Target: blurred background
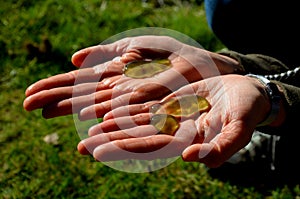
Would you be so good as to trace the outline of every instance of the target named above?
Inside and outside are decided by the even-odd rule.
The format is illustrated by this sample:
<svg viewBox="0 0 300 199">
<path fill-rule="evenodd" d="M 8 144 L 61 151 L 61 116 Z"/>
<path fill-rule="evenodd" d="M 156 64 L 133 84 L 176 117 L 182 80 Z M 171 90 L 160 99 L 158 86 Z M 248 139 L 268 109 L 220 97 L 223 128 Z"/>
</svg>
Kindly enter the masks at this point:
<svg viewBox="0 0 300 199">
<path fill-rule="evenodd" d="M 167 167 L 160 170 L 142 174 L 128 173 L 115 170 L 101 163 L 95 161 L 92 157 L 80 155 L 77 151 L 77 144 L 80 140 L 75 128 L 72 116 L 63 117 L 45 120 L 41 115 L 41 109 L 29 113 L 23 110 L 22 103 L 25 97 L 24 92 L 29 85 L 42 78 L 76 69 L 70 61 L 73 53 L 83 48 L 98 44 L 114 35 L 127 30 L 143 27 L 161 27 L 178 31 L 189 36 L 203 46 L 206 50 L 217 51 L 224 47 L 220 41 L 216 38 L 206 24 L 205 13 L 202 0 L 134 0 L 130 1 L 120 0 L 113 1 L 103 0 L 37 0 L 33 1 L 21 0 L 1 1 L 0 9 L 0 93 L 0 198 L 116 198 L 227 198 L 300 198 L 300 186 L 291 187 L 285 186 L 267 188 L 262 185 L 254 186 L 246 186 L 210 177 L 205 166 L 197 163 L 186 163 L 179 159 Z"/>
</svg>

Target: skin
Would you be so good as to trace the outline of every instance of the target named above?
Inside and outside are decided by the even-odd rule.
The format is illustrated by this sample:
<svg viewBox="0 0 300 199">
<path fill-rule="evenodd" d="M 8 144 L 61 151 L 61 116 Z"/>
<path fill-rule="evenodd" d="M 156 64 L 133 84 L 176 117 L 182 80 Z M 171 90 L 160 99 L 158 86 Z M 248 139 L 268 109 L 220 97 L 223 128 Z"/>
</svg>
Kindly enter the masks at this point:
<svg viewBox="0 0 300 199">
<path fill-rule="evenodd" d="M 158 36 L 143 36 L 139 37 L 126 38 L 110 44 L 90 47 L 79 51 L 72 56 L 72 63 L 80 69 L 63 74 L 59 74 L 39 81 L 28 87 L 23 105 L 26 111 L 31 111 L 37 109 L 43 109 L 43 117 L 49 118 L 72 114 L 77 114 L 81 120 L 104 117 L 104 122 L 89 129 L 90 137 L 78 143 L 78 149 L 81 154 L 92 154 L 97 160 L 102 161 L 118 160 L 131 158 L 138 159 L 153 159 L 165 157 L 172 157 L 181 155 L 184 161 L 196 161 L 204 163 L 210 167 L 217 167 L 249 142 L 253 131 L 257 124 L 265 118 L 270 109 L 270 103 L 262 84 L 255 79 L 238 75 L 228 75 L 235 73 L 244 74 L 236 60 L 184 44 L 170 37 Z M 151 117 L 148 109 L 151 105 L 167 98 L 191 93 L 195 93 L 207 98 L 211 104 L 211 109 L 207 112 L 192 118 L 188 118 L 180 120 L 180 127 L 174 136 L 158 134 L 156 129 L 148 123 Z M 133 60 L 156 57 L 169 59 L 174 67 L 151 78 L 143 79 L 134 79 L 122 76 L 124 64 Z M 285 113 L 282 105 L 278 118 L 271 125 L 279 126 L 284 120 Z"/>
<path fill-rule="evenodd" d="M 208 99 L 212 108 L 207 112 L 189 119 L 180 121 L 180 127 L 174 136 L 157 134 L 157 130 L 149 124 L 150 117 L 149 108 L 152 104 L 158 102 L 149 102 L 145 104 L 136 104 L 118 108 L 106 114 L 104 118 L 104 122 L 90 128 L 89 133 L 92 136 L 82 141 L 78 144 L 78 149 L 81 154 L 91 154 L 99 161 L 109 161 L 126 159 L 130 158 L 137 159 L 150 159 L 172 157 L 181 155 L 184 161 L 195 161 L 204 163 L 210 167 L 218 167 L 236 152 L 247 144 L 250 140 L 256 125 L 264 119 L 270 110 L 270 102 L 262 84 L 255 79 L 239 75 L 225 75 L 211 78 L 196 82 L 181 88 L 162 100 L 172 97 L 190 94 L 195 94 L 200 95 Z"/>
<path fill-rule="evenodd" d="M 139 36 L 141 37 L 126 38 L 110 44 L 90 47 L 79 51 L 72 56 L 72 61 L 74 65 L 80 68 L 80 70 L 76 70 L 63 74 L 59 74 L 39 81 L 29 86 L 25 93 L 26 95 L 23 105 L 28 112 L 37 109 L 43 109 L 43 117 L 49 118 L 71 114 L 78 113 L 80 119 L 85 120 L 103 116 L 107 112 L 117 107 L 131 103 L 139 103 L 151 100 L 159 100 L 182 86 L 208 77 L 237 72 L 242 72 L 237 61 L 230 58 L 182 43 L 172 38 L 163 36 Z M 137 59 L 152 58 L 169 58 L 173 66 L 172 68 L 159 74 L 154 77 L 145 79 L 134 79 L 123 76 L 123 70 L 124 64 Z"/>
</svg>

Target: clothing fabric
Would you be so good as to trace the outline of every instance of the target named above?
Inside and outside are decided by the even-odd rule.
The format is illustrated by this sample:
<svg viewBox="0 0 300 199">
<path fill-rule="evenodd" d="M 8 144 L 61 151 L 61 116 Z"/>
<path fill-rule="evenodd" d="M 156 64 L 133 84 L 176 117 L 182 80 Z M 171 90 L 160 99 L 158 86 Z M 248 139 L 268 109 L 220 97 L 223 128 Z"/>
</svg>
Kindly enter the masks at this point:
<svg viewBox="0 0 300 199">
<path fill-rule="evenodd" d="M 300 13 L 298 9 L 297 1 L 289 0 L 284 1 L 272 0 L 205 0 L 205 9 L 208 23 L 216 35 L 229 49 L 245 54 L 253 53 L 266 55 L 277 58 L 285 64 L 292 68 L 299 66 L 298 52 L 294 50 L 300 43 L 300 30 L 296 27 L 299 23 Z"/>
<path fill-rule="evenodd" d="M 237 60 L 246 73 L 250 73 L 263 75 L 281 87 L 284 93 L 284 104 L 286 109 L 287 115 L 286 119 L 283 125 L 279 127 L 274 127 L 266 126 L 256 128 L 261 132 L 274 136 L 278 142 L 272 147 L 272 151 L 275 155 L 272 159 L 271 164 L 272 168 L 276 170 L 276 173 L 272 173 L 272 176 L 277 175 L 282 179 L 287 179 L 295 182 L 299 182 L 299 170 L 300 164 L 293 159 L 298 158 L 300 134 L 298 125 L 300 110 L 300 61 L 297 48 L 300 46 L 300 32 L 297 26 L 300 16 L 298 9 L 297 1 L 289 0 L 284 1 L 272 0 L 205 0 L 205 7 L 208 24 L 216 35 L 228 49 L 219 53 L 233 58 Z"/>
<path fill-rule="evenodd" d="M 286 121 L 282 127 L 276 128 L 263 127 L 264 131 L 273 134 L 284 135 L 296 131 L 290 129 L 298 129 L 297 122 L 300 111 L 300 75 L 299 71 L 300 61 L 298 53 L 291 44 L 299 46 L 300 42 L 300 32 L 296 26 L 300 17 L 300 12 L 296 10 L 297 6 L 295 1 L 289 0 L 285 1 L 253 0 L 205 0 L 205 7 L 208 23 L 215 34 L 224 44 L 230 51 L 218 52 L 231 57 L 237 60 L 247 73 L 251 73 L 263 75 L 274 78 L 276 84 L 280 85 L 284 93 L 286 110 L 288 114 Z M 276 74 L 286 74 L 287 78 L 275 79 Z"/>
</svg>

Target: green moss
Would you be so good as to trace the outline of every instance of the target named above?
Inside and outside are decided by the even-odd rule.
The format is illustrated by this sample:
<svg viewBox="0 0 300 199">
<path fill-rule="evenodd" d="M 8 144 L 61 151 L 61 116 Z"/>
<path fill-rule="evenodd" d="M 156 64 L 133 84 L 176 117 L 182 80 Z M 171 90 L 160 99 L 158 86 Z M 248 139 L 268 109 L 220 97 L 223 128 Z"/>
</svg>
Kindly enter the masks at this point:
<svg viewBox="0 0 300 199">
<path fill-rule="evenodd" d="M 62 0 L 44 0 L 35 1 L 20 0 L 1 2 L 0 13 L 0 55 L 1 64 L 0 91 L 0 152 L 1 156 L 0 167 L 0 198 L 86 198 L 119 198 L 130 199 L 143 197 L 148 198 L 264 198 L 264 195 L 254 188 L 238 187 L 212 178 L 208 175 L 204 166 L 197 163 L 186 163 L 179 160 L 164 169 L 149 173 L 137 174 L 121 172 L 94 161 L 92 157 L 80 155 L 77 151 L 77 144 L 80 140 L 79 136 L 76 131 L 72 116 L 56 118 L 47 120 L 42 118 L 40 110 L 29 112 L 23 111 L 22 104 L 25 97 L 24 92 L 27 86 L 42 78 L 59 73 L 75 69 L 70 60 L 71 55 L 76 51 L 87 46 L 98 44 L 109 37 L 126 30 L 140 27 L 155 26 L 173 29 L 188 35 L 199 42 L 204 48 L 212 50 L 218 49 L 222 46 L 211 33 L 206 24 L 202 5 L 197 1 L 165 1 L 170 3 L 163 6 L 158 6 L 154 3 L 144 4 L 137 0 L 133 1 L 104 1 L 94 0 L 84 1 Z M 277 198 L 291 198 L 300 194 L 299 187 L 279 189 L 267 191 L 267 196 Z M 46 135 L 56 133 L 59 137 L 57 145 L 48 144 L 42 140 Z M 44 45 L 46 40 L 50 41 L 52 48 L 47 50 Z M 34 47 L 36 51 L 28 49 L 28 45 Z"/>
</svg>

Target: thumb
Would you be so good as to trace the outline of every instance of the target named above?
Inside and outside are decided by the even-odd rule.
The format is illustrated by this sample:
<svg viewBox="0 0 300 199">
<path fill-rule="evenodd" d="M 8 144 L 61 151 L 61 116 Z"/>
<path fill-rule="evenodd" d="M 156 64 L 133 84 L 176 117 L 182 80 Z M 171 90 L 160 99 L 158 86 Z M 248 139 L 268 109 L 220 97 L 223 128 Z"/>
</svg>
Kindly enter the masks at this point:
<svg viewBox="0 0 300 199">
<path fill-rule="evenodd" d="M 112 50 L 112 44 L 108 45 L 103 45 L 105 46 L 100 45 L 86 48 L 79 51 L 73 54 L 71 60 L 74 66 L 78 67 L 79 68 L 85 68 L 94 66 L 105 62 L 111 60 L 116 57 L 121 55 L 122 53 L 117 52 Z"/>
<path fill-rule="evenodd" d="M 94 66 L 98 64 L 106 62 L 111 60 L 118 56 L 120 56 L 124 53 L 125 53 L 130 43 L 130 38 L 125 38 L 109 44 L 102 45 L 102 44 L 85 48 L 74 53 L 72 56 L 71 60 L 73 64 L 77 67 L 89 67 Z"/>
<path fill-rule="evenodd" d="M 187 162 L 199 162 L 203 163 L 207 166 L 211 168 L 217 167 L 221 165 L 225 160 L 223 160 L 222 156 L 219 151 L 217 146 L 215 144 L 211 143 L 204 143 L 202 144 L 194 144 L 186 148 L 182 153 L 182 159 Z"/>
</svg>

